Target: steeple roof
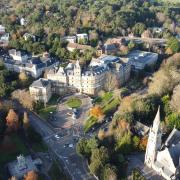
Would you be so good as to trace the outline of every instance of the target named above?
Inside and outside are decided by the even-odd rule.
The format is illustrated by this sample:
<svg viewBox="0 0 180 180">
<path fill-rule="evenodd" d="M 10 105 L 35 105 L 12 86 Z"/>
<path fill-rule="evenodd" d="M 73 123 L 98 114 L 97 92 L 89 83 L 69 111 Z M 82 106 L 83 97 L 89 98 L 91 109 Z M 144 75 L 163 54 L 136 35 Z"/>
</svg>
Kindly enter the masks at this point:
<svg viewBox="0 0 180 180">
<path fill-rule="evenodd" d="M 159 105 L 158 110 L 155 117 L 153 124 L 153 130 L 154 130 L 158 131 L 160 126 L 160 107 Z"/>
</svg>

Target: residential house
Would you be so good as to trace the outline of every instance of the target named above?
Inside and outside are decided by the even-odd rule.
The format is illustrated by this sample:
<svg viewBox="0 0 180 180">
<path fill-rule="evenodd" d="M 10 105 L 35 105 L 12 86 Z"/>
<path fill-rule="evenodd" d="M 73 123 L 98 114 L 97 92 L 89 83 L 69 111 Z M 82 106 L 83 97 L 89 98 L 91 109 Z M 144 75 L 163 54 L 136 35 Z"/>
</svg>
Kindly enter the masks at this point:
<svg viewBox="0 0 180 180">
<path fill-rule="evenodd" d="M 30 57 L 31 59 L 31 55 L 25 51 L 15 50 L 17 49 L 12 49 L 8 51 L 10 52 L 9 53 L 10 57 L 12 57 L 14 61 L 26 62 Z"/>
<path fill-rule="evenodd" d="M 77 39 L 77 43 L 86 44 L 88 41 L 88 34 L 84 33 L 80 34 L 76 34 Z"/>
<path fill-rule="evenodd" d="M 91 49 L 91 46 L 78 44 L 79 43 L 68 43 L 67 48 L 68 51 L 72 52 L 77 49 L 78 50 L 80 50 L 80 52 L 83 52 L 88 49 Z"/>
<path fill-rule="evenodd" d="M 66 36 L 61 39 L 64 41 L 66 41 L 70 43 L 76 43 L 77 39 L 76 36 Z"/>
</svg>

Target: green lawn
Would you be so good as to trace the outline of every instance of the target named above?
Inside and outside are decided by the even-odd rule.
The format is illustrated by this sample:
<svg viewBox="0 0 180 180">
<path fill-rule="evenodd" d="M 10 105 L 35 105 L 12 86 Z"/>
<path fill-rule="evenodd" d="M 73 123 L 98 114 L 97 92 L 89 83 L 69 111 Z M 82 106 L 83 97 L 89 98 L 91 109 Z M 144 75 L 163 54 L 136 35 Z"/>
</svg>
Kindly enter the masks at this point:
<svg viewBox="0 0 180 180">
<path fill-rule="evenodd" d="M 97 123 L 98 119 L 92 116 L 90 117 L 88 118 L 90 119 L 87 119 L 84 125 L 84 132 L 88 132 L 88 129 L 89 131 L 91 127 L 92 127 Z"/>
<path fill-rule="evenodd" d="M 67 180 L 66 176 L 64 175 L 62 169 L 60 169 L 57 163 L 57 162 L 54 161 L 53 164 L 48 173 L 52 180 Z"/>
<path fill-rule="evenodd" d="M 38 112 L 39 115 L 46 120 L 47 120 L 50 114 L 50 112 L 53 112 L 53 114 L 56 110 L 56 105 L 51 105 L 53 106 L 49 105 L 51 106 L 46 105 L 48 106 L 45 108 L 40 109 Z"/>
<path fill-rule="evenodd" d="M 79 98 L 73 97 L 74 98 L 69 98 L 66 103 L 70 108 L 79 108 L 81 106 L 82 102 Z"/>
<path fill-rule="evenodd" d="M 17 156 L 21 154 L 26 155 L 28 154 L 28 150 L 25 146 L 21 140 L 17 135 L 18 134 L 13 134 L 9 136 L 9 137 L 11 144 L 14 144 L 13 150 L 12 148 L 8 150 L 2 150 L 4 149 L 0 148 L 0 167 L 2 167 L 9 162 L 10 162 L 16 159 Z M 2 174 L 2 168 L 0 168 L 0 179 L 1 179 L 3 175 Z"/>
</svg>

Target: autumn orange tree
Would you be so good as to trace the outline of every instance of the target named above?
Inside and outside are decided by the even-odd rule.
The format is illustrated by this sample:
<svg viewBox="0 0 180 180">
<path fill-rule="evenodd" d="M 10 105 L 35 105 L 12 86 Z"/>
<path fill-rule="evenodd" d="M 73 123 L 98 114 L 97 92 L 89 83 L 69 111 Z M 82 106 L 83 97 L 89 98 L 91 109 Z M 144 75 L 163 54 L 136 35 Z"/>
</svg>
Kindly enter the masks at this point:
<svg viewBox="0 0 180 180">
<path fill-rule="evenodd" d="M 19 118 L 15 111 L 12 109 L 10 109 L 6 118 L 6 123 L 9 130 L 15 130 L 16 131 L 18 129 L 19 125 Z"/>
<path fill-rule="evenodd" d="M 34 171 L 30 171 L 24 176 L 24 180 L 38 180 L 38 174 Z"/>
<path fill-rule="evenodd" d="M 99 119 L 100 118 L 103 116 L 103 112 L 101 107 L 97 105 L 95 106 L 92 108 L 91 107 L 90 114 L 90 115 L 95 117 Z"/>
</svg>

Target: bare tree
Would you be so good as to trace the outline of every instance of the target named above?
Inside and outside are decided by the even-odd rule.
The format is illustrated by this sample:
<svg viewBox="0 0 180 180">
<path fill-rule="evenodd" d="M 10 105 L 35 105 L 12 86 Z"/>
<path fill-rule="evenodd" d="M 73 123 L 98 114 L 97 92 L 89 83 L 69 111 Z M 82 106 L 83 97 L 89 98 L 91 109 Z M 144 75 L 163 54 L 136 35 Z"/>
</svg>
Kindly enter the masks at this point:
<svg viewBox="0 0 180 180">
<path fill-rule="evenodd" d="M 29 109 L 31 110 L 33 109 L 34 101 L 32 97 L 30 95 L 29 91 L 23 90 L 19 90 L 21 89 L 17 90 L 16 90 L 11 94 L 12 98 L 18 100 L 24 107 Z"/>
<path fill-rule="evenodd" d="M 111 72 L 109 72 L 106 74 L 105 85 L 105 90 L 107 91 L 111 91 L 119 87 L 119 84 L 118 79 L 115 73 Z"/>
<path fill-rule="evenodd" d="M 179 112 L 180 112 L 180 84 L 178 85 L 174 88 L 172 98 L 170 103 L 173 108 Z"/>
</svg>

